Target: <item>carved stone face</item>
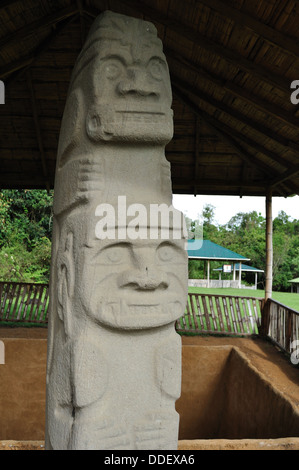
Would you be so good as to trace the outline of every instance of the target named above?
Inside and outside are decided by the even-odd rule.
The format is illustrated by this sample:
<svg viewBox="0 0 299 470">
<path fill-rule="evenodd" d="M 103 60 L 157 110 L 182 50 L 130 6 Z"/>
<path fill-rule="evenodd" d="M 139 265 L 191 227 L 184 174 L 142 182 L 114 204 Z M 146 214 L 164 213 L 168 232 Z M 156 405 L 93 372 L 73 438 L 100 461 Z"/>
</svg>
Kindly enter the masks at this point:
<svg viewBox="0 0 299 470">
<path fill-rule="evenodd" d="M 184 314 L 186 299 L 187 271 L 186 253 L 183 240 L 150 240 L 146 243 L 142 240 L 115 242 L 108 240 L 104 242 L 98 240 L 88 247 L 84 247 L 83 258 L 84 271 L 80 283 L 80 292 L 81 302 L 87 315 L 97 322 L 111 327 L 123 329 L 140 329 L 160 326 L 168 324 Z"/>
<path fill-rule="evenodd" d="M 92 92 L 92 104 L 88 112 L 86 122 L 86 130 L 89 137 L 95 141 L 103 140 L 122 141 L 168 142 L 172 138 L 173 132 L 173 114 L 171 109 L 172 95 L 168 67 L 162 49 L 161 41 L 157 37 L 156 29 L 149 23 L 136 19 L 124 17 L 110 13 L 103 18 L 94 29 L 90 37 L 90 45 L 85 53 L 86 59 L 90 56 L 91 68 L 85 67 L 92 78 L 91 88 Z"/>
</svg>

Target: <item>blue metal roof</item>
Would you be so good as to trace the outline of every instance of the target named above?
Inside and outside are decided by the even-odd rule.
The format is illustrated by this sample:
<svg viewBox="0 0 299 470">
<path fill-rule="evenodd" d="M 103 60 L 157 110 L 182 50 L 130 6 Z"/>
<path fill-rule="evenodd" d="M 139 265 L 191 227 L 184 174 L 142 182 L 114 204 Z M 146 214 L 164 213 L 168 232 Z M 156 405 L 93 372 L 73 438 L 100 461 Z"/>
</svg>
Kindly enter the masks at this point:
<svg viewBox="0 0 299 470">
<path fill-rule="evenodd" d="M 226 248 L 220 246 L 208 240 L 196 240 L 188 240 L 188 255 L 189 259 L 195 259 L 218 260 L 222 260 L 229 261 L 227 260 L 236 261 L 249 261 L 250 259 L 245 257 Z"/>
</svg>

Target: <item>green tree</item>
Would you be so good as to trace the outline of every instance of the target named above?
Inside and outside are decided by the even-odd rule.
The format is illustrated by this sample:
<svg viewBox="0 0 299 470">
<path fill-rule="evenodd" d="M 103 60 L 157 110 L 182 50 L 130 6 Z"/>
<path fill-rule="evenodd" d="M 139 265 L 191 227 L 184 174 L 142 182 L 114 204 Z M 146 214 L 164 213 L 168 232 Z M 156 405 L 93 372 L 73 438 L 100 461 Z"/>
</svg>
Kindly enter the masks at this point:
<svg viewBox="0 0 299 470">
<path fill-rule="evenodd" d="M 51 250 L 52 212 L 53 196 L 53 192 L 48 195 L 46 191 L 40 190 L 2 190 L 0 193 L 0 279 L 5 281 L 42 282 L 48 282 L 49 278 Z"/>
<path fill-rule="evenodd" d="M 202 214 L 204 223 L 203 227 L 204 239 L 208 239 L 246 257 L 250 258 L 250 265 L 265 270 L 266 268 L 266 222 L 265 218 L 255 211 L 247 213 L 238 213 L 230 220 L 228 224 L 218 226 L 214 224 L 214 206 L 206 206 Z M 273 289 L 279 291 L 285 291 L 290 289 L 289 280 L 299 276 L 299 221 L 291 219 L 283 210 L 273 221 Z M 189 270 L 193 277 L 203 277 L 203 272 L 202 267 L 196 262 L 193 263 L 189 262 Z M 248 274 L 242 273 L 243 280 L 248 280 L 251 284 L 252 280 L 248 278 Z"/>
</svg>

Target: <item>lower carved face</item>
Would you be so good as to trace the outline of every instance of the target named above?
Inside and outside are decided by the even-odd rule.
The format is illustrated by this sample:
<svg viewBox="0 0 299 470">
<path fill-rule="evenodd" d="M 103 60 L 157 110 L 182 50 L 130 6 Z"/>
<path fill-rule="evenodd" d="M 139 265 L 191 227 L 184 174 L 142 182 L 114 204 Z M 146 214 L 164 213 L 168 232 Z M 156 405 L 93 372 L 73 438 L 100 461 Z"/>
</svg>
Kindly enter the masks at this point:
<svg viewBox="0 0 299 470">
<path fill-rule="evenodd" d="M 101 243 L 100 247 L 84 248 L 84 267 L 81 282 L 79 286 L 81 301 L 88 316 L 92 317 L 95 321 L 111 327 L 123 329 L 139 329 L 155 327 L 168 324 L 177 319 L 184 314 L 187 297 L 187 257 L 183 241 L 168 242 L 150 241 L 146 244 L 136 242 Z"/>
</svg>

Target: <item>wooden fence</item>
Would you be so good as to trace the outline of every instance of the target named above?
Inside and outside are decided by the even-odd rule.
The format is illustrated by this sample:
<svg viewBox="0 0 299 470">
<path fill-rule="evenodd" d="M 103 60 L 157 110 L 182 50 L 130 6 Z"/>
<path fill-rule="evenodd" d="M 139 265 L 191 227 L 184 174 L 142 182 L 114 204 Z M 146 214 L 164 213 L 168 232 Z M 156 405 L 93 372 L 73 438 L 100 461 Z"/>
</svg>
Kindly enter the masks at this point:
<svg viewBox="0 0 299 470">
<path fill-rule="evenodd" d="M 47 315 L 48 305 L 48 284 L 17 283 L 15 282 L 0 282 L 0 321 L 5 322 L 13 322 L 46 323 L 48 319 Z"/>
<path fill-rule="evenodd" d="M 190 293 L 188 299 L 185 315 L 176 322 L 176 328 L 179 333 L 195 333 L 237 335 L 245 336 L 254 334 L 258 334 L 261 321 L 261 310 L 262 300 L 249 297 L 242 297 L 219 295 L 200 294 Z M 0 282 L 0 321 L 5 322 L 22 322 L 47 324 L 48 320 L 48 305 L 49 301 L 48 296 L 49 286 L 46 284 L 38 284 L 7 282 Z"/>
<path fill-rule="evenodd" d="M 192 333 L 221 334 L 243 336 L 258 334 L 261 322 L 261 312 L 263 300 L 249 297 L 189 293 L 185 315 L 176 322 L 176 330 L 180 333 Z"/>
<path fill-rule="evenodd" d="M 299 343 L 296 346 L 294 342 L 299 341 L 299 312 L 296 311 L 270 298 L 265 304 L 263 312 L 263 319 L 261 327 L 261 334 L 269 338 L 288 354 L 291 354 L 294 348 L 298 349 Z"/>
</svg>

